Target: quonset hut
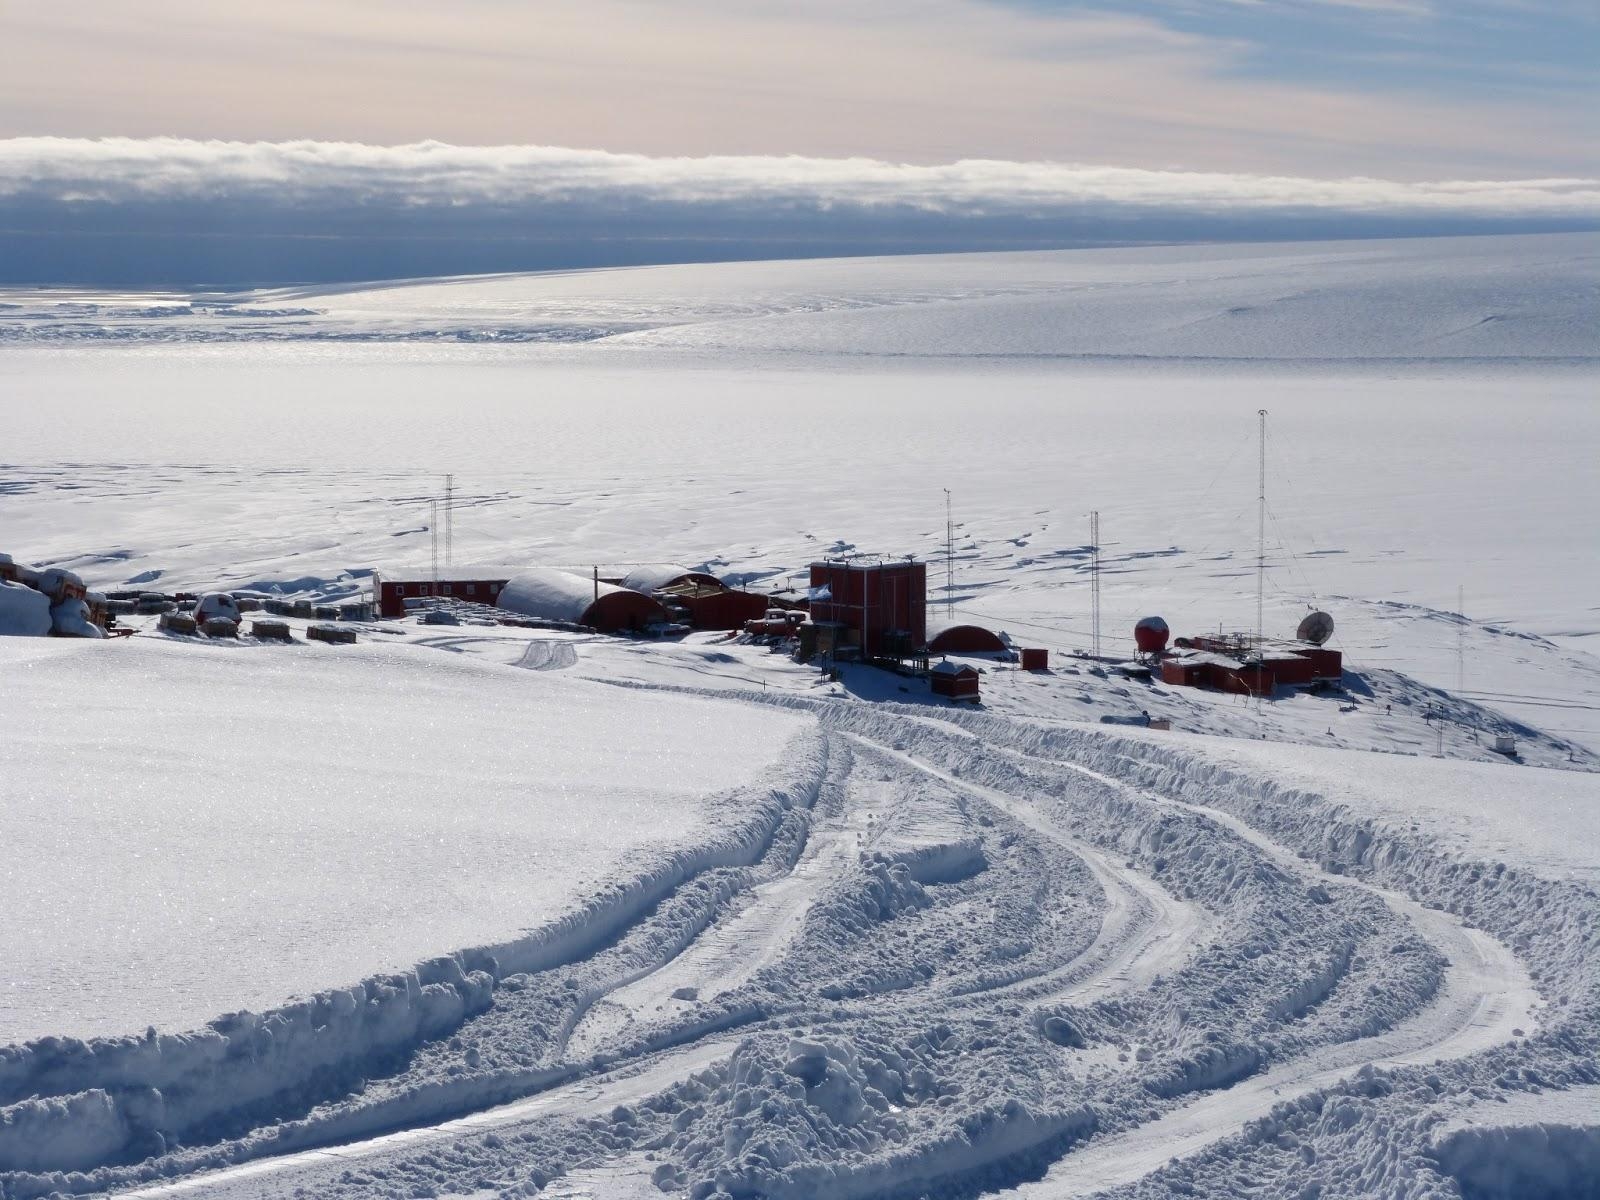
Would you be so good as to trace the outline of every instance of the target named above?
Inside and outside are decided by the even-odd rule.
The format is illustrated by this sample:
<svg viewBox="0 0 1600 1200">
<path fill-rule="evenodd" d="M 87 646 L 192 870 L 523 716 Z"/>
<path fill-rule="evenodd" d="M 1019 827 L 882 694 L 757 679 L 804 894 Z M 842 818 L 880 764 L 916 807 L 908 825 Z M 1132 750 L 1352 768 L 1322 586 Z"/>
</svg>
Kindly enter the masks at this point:
<svg viewBox="0 0 1600 1200">
<path fill-rule="evenodd" d="M 534 568 L 521 571 L 510 577 L 498 593 L 497 607 L 518 615 L 547 621 L 586 626 L 605 632 L 641 632 L 651 625 L 666 622 L 669 614 L 657 600 L 638 591 L 605 583 L 554 568 Z"/>
<path fill-rule="evenodd" d="M 928 649 L 934 653 L 993 653 L 1006 651 L 1009 647 L 999 634 L 986 628 L 968 623 L 948 625 L 937 630 L 928 640 Z"/>
</svg>

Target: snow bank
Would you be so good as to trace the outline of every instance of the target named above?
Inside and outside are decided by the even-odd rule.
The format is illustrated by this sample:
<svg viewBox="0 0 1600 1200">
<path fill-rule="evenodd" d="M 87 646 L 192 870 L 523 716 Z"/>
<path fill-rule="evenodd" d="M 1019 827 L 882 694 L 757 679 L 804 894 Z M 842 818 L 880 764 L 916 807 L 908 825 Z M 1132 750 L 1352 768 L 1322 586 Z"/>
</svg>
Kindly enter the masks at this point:
<svg viewBox="0 0 1600 1200">
<path fill-rule="evenodd" d="M 168 1132 L 200 1129 L 223 1114 L 316 1091 L 481 1011 L 501 973 L 550 967 L 602 944 L 687 877 L 722 864 L 751 861 L 818 765 L 800 742 L 806 724 L 779 714 L 623 693 L 578 680 L 553 687 L 541 677 L 401 647 L 357 647 L 290 656 L 244 647 L 134 639 L 105 654 L 68 641 L 18 643 L 5 670 L 29 684 L 0 694 L 0 723 L 11 731 L 0 833 L 19 867 L 0 878 L 12 985 L 0 1005 L 0 1030 L 33 1032 L 34 1042 L 0 1049 L 0 1105 L 7 1105 L 0 1163 L 38 1162 L 40 1122 L 100 1120 L 96 1106 L 39 1109 L 42 1098 L 107 1089 L 119 1114 L 125 1089 L 156 1088 L 164 1101 L 153 1125 Z M 408 762 L 379 732 L 387 727 L 427 729 L 437 742 Z M 105 1134 L 77 1138 L 73 1161 L 91 1164 L 102 1155 Z M 116 1033 L 151 1025 L 144 1037 L 38 1037 L 38 1033 Z M 116 739 L 83 743 L 84 723 L 118 729 Z M 253 787 L 217 790 L 215 779 L 250 778 Z M 255 1011 L 199 1023 L 244 1001 Z M 127 1144 L 136 1142 L 141 1121 L 127 1119 Z M 322 990 L 364 970 L 364 982 Z"/>
<path fill-rule="evenodd" d="M 50 611 L 52 629 L 57 635 L 95 639 L 105 638 L 105 632 L 92 622 L 87 604 L 83 599 L 69 598 L 53 606 Z"/>
<path fill-rule="evenodd" d="M 528 974 L 554 970 L 614 941 L 688 880 L 723 867 L 749 865 L 764 854 L 785 813 L 810 806 L 828 757 L 814 733 L 797 739 L 783 768 L 761 783 L 714 798 L 722 821 L 704 843 L 667 855 L 646 873 L 613 882 L 588 899 L 583 909 L 511 942 L 468 950 L 258 1014 L 236 1013 L 190 1033 L 87 1041 L 54 1038 L 0 1050 L 0 1101 L 33 1095 L 0 1108 L 0 1171 L 42 1172 L 91 1169 L 174 1139 L 199 1140 L 253 1112 L 300 1111 L 327 1094 L 337 1094 L 425 1041 L 438 1038 L 492 1005 L 498 982 L 512 976 L 519 991 Z M 439 1120 L 536 1090 L 562 1074 L 560 1070 L 524 1070 L 507 1074 L 432 1080 L 276 1127 L 269 1147 L 275 1154 L 365 1136 L 398 1125 Z"/>
</svg>

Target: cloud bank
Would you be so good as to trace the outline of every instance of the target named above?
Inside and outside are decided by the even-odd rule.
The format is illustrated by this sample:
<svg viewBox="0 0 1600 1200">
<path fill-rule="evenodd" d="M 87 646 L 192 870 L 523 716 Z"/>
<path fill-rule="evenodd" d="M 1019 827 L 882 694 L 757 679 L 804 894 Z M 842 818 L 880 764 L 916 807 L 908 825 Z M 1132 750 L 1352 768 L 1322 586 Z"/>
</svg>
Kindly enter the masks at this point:
<svg viewBox="0 0 1600 1200">
<path fill-rule="evenodd" d="M 1410 182 L 1149 170 L 1065 163 L 967 160 L 925 167 L 860 158 L 759 157 L 655 157 L 540 146 L 369 145 L 343 142 L 240 142 L 151 139 L 20 138 L 0 141 L 0 270 L 10 282 L 255 282 L 335 279 L 642 262 L 1204 239 L 1234 240 L 1586 228 L 1600 227 L 1600 180 L 1576 178 Z"/>
</svg>

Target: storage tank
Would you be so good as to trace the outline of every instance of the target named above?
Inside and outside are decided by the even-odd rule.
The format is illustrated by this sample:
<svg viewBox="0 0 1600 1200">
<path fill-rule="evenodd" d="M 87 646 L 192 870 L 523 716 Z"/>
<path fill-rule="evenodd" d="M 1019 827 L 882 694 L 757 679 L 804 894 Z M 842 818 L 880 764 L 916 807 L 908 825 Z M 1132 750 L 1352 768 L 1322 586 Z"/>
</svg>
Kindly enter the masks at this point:
<svg viewBox="0 0 1600 1200">
<path fill-rule="evenodd" d="M 1137 621 L 1134 631 L 1135 640 L 1138 651 L 1145 654 L 1159 653 L 1166 648 L 1170 632 L 1167 623 L 1160 616 L 1149 616 Z"/>
</svg>

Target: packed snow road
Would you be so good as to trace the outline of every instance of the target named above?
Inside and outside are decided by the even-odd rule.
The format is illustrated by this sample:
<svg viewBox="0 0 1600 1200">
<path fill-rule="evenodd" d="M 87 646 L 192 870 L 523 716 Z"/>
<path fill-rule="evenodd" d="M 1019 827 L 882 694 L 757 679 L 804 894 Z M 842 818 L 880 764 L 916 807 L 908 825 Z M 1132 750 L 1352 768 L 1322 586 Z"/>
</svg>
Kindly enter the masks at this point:
<svg viewBox="0 0 1600 1200">
<path fill-rule="evenodd" d="M 1154 1196 L 1194 1189 L 1196 1176 L 1225 1196 L 1234 1174 L 1291 1152 L 1263 1132 L 1313 1112 L 1340 1112 L 1337 1127 L 1294 1140 L 1318 1148 L 1313 1167 L 1279 1163 L 1286 1196 L 1304 1173 L 1376 1172 L 1377 1196 L 1415 1156 L 1386 1158 L 1349 1131 L 1374 1139 L 1393 1089 L 1423 1086 L 1442 1112 L 1525 1068 L 1552 1087 L 1584 1070 L 1573 1031 L 1594 999 L 1594 962 L 1580 954 L 1542 982 L 1565 989 L 1559 1008 L 1543 1008 L 1533 980 L 1500 938 L 1436 906 L 1462 906 L 1420 867 L 1404 879 L 1428 904 L 1350 866 L 1323 862 L 1283 831 L 1227 811 L 1248 788 L 1157 786 L 1139 747 L 1100 733 L 846 703 L 801 704 L 822 722 L 814 784 L 792 794 L 760 857 L 746 866 L 706 867 L 583 959 L 545 971 L 501 974 L 490 1006 L 356 1088 L 236 1129 L 172 1144 L 139 1164 L 106 1164 L 83 1175 L 7 1175 L 14 1196 L 121 1190 L 142 1196 L 395 1195 L 736 1195 L 850 1197 L 1015 1191 L 1017 1195 L 1078 1196 L 1120 1187 Z M 1554 909 L 1575 897 L 1540 892 Z"/>
</svg>

